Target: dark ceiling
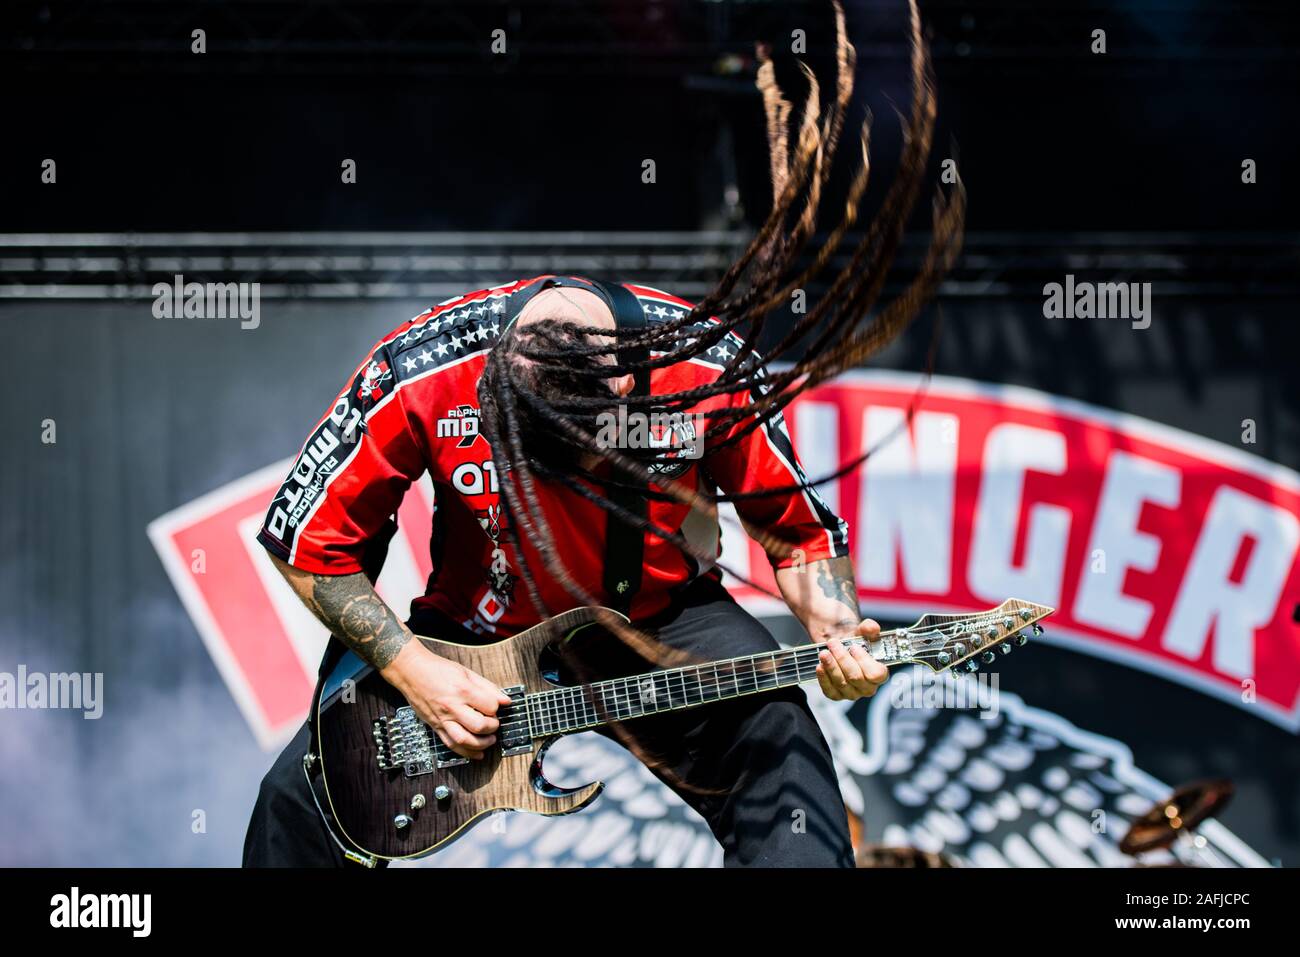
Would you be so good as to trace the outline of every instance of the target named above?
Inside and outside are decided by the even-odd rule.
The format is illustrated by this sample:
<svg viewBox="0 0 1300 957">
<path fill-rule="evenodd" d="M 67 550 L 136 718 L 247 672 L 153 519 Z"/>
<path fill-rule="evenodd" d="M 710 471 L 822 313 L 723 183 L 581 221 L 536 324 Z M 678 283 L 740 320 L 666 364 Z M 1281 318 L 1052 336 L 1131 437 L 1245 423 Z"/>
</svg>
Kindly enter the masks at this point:
<svg viewBox="0 0 1300 957">
<path fill-rule="evenodd" d="M 828 3 L 726 2 L 319 2 L 137 3 L 6 3 L 0 9 L 0 78 L 6 85 L 7 148 L 0 153 L 4 230 L 329 229 L 694 229 L 727 221 L 726 186 L 736 184 L 742 203 L 729 212 L 753 219 L 764 211 L 767 172 L 760 105 L 752 86 L 754 41 L 772 42 L 785 76 L 796 79 L 790 31 L 806 30 L 810 65 L 827 75 L 831 22 Z M 1299 144 L 1290 100 L 1300 81 L 1300 18 L 1295 4 L 1134 0 L 958 2 L 922 3 L 938 71 L 940 125 L 933 160 L 957 156 L 970 193 L 970 230 L 1259 232 L 1295 228 L 1297 203 L 1292 166 Z M 850 30 L 859 52 L 857 117 L 870 107 L 875 117 L 874 185 L 887 182 L 898 139 L 893 108 L 907 106 L 906 8 L 902 0 L 847 4 Z M 57 189 L 38 182 L 44 158 L 58 161 Z M 349 157 L 359 164 L 356 185 L 340 184 L 340 163 Z M 1258 183 L 1240 183 L 1241 162 L 1256 160 Z M 1090 53 L 1093 29 L 1106 30 L 1107 53 Z M 640 182 L 645 158 L 657 161 L 657 184 Z M 206 31 L 207 53 L 189 51 L 194 29 Z M 506 53 L 490 52 L 496 29 L 505 30 Z"/>
</svg>

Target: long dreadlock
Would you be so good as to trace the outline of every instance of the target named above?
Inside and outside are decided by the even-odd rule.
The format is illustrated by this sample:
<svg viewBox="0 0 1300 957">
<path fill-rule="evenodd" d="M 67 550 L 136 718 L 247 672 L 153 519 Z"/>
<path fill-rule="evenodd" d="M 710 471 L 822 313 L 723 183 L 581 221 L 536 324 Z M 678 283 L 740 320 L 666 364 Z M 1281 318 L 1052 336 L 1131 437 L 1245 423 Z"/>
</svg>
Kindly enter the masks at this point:
<svg viewBox="0 0 1300 957">
<path fill-rule="evenodd" d="M 900 117 L 903 135 L 898 174 L 889 186 L 878 213 L 817 302 L 760 359 L 753 349 L 773 312 L 821 274 L 856 221 L 869 176 L 870 115 L 859 131 L 860 162 L 849 186 L 843 213 L 803 271 L 795 270 L 815 229 L 822 192 L 829 178 L 852 95 L 856 57 L 839 0 L 834 0 L 836 75 L 834 93 L 823 116 L 819 85 L 812 71 L 800 63 L 808 88 L 792 148 L 788 124 L 794 108 L 779 89 L 768 49 L 759 46 L 757 82 L 766 115 L 773 194 L 771 211 L 749 244 L 710 292 L 681 317 L 639 329 L 607 328 L 549 319 L 508 329 L 489 356 L 478 387 L 482 430 L 490 445 L 509 520 L 504 525 L 519 557 L 519 573 L 538 612 L 550 615 L 522 546 L 526 540 L 536 551 L 546 572 L 579 604 L 600 605 L 600 600 L 575 579 L 561 558 L 537 492 L 538 481 L 558 485 L 601 507 L 613 518 L 669 542 L 700 561 L 716 560 L 672 529 L 662 527 L 613 500 L 609 490 L 633 488 L 646 498 L 675 501 L 716 518 L 719 503 L 804 490 L 850 473 L 868 457 L 870 450 L 817 480 L 737 495 L 690 487 L 652 471 L 660 450 L 611 449 L 596 442 L 598 416 L 617 406 L 667 413 L 689 410 L 709 423 L 700 440 L 714 454 L 774 420 L 798 396 L 883 350 L 917 317 L 960 251 L 966 196 L 960 181 L 948 194 L 935 190 L 931 241 L 917 273 L 893 300 L 876 308 L 924 179 L 936 117 L 934 78 L 916 0 L 909 0 L 912 98 L 910 114 Z M 715 351 L 720 342 L 733 345 L 715 382 L 670 394 L 617 396 L 605 383 L 613 377 L 649 372 Z M 602 624 L 644 658 L 666 667 L 689 658 L 612 614 Z M 788 558 L 791 546 L 766 528 L 746 527 L 773 558 Z M 639 747 L 613 722 L 615 733 L 645 761 Z M 607 466 L 601 475 L 586 465 L 594 455 Z M 696 409 L 709 399 L 744 398 Z M 534 438 L 544 433 L 547 452 Z"/>
</svg>

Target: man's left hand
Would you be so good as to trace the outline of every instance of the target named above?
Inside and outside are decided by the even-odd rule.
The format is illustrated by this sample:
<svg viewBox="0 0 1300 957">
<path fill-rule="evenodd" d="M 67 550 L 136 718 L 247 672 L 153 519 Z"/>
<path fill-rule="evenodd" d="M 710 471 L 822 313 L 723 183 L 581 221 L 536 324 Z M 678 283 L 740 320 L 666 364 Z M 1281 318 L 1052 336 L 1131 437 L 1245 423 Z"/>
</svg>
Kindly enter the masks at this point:
<svg viewBox="0 0 1300 957">
<path fill-rule="evenodd" d="M 820 653 L 816 674 L 822 691 L 829 700 L 853 700 L 872 696 L 888 677 L 888 669 L 877 661 L 860 644 L 848 648 L 838 639 L 829 639 Z M 879 623 L 865 618 L 857 627 L 854 633 L 870 640 L 876 639 L 880 632 Z"/>
</svg>

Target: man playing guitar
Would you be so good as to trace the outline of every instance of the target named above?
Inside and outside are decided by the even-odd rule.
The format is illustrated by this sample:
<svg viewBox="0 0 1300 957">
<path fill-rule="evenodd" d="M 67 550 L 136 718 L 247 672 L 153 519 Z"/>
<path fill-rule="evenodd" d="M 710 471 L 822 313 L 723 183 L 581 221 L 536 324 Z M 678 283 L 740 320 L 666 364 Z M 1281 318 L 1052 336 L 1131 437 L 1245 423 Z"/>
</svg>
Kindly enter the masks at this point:
<svg viewBox="0 0 1300 957">
<path fill-rule="evenodd" d="M 375 668 L 458 755 L 479 760 L 495 740 L 497 709 L 510 700 L 489 681 L 412 640 L 413 633 L 464 643 L 498 641 L 571 606 L 573 581 L 664 645 L 700 659 L 755 654 L 778 647 L 765 628 L 732 600 L 720 584 L 721 570 L 700 554 L 721 555 L 717 519 L 674 499 L 642 498 L 645 522 L 633 530 L 574 488 L 542 480 L 532 486 L 549 528 L 551 555 L 528 535 L 507 535 L 512 517 L 487 438 L 481 430 L 483 374 L 488 361 L 528 364 L 515 345 L 540 328 L 566 323 L 612 331 L 623 322 L 668 323 L 691 311 L 690 303 L 654 289 L 569 276 L 543 276 L 469 293 L 407 321 L 377 343 L 305 442 L 296 464 L 272 503 L 258 538 L 295 592 L 333 635 L 332 654 L 346 646 Z M 775 694 L 743 696 L 707 709 L 655 715 L 635 727 L 635 753 L 707 821 L 732 866 L 854 866 L 847 822 L 828 746 L 800 689 L 791 686 Z M 762 530 L 780 594 L 815 642 L 827 642 L 816 671 L 821 691 L 834 700 L 873 695 L 888 673 L 859 645 L 844 647 L 835 636 L 877 636 L 879 625 L 860 618 L 846 528 L 806 481 L 779 413 L 735 441 L 693 459 L 667 455 L 654 468 L 687 488 L 731 493 L 747 530 Z M 345 858 L 324 824 L 301 768 L 312 730 L 305 725 L 263 780 L 244 846 L 245 866 L 338 866 Z M 376 594 L 372 584 L 402 496 L 427 470 L 436 489 L 431 578 L 405 621 Z M 707 352 L 647 372 L 648 395 L 675 395 L 715 383 L 742 342 L 730 334 Z M 545 467 L 600 477 L 598 459 L 577 453 L 544 421 L 524 416 L 520 442 Z M 634 673 L 628 647 L 607 634 L 590 642 L 583 661 L 595 673 Z M 742 408 L 758 394 L 719 392 L 689 411 Z M 630 373 L 599 380 L 612 396 L 627 397 L 638 385 Z M 654 529 L 675 533 L 695 546 L 690 554 Z M 562 394 L 565 381 L 536 381 L 539 391 Z M 732 418 L 734 435 L 748 422 L 743 413 Z M 554 568 L 564 568 L 572 582 L 557 580 Z"/>
</svg>

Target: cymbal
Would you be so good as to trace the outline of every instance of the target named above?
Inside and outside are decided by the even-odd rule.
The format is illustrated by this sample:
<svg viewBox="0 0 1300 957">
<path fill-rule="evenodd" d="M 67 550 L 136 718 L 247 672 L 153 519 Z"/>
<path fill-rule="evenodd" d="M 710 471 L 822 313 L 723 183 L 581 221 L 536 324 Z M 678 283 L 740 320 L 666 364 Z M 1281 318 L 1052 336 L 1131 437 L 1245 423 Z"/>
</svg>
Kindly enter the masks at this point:
<svg viewBox="0 0 1300 957">
<path fill-rule="evenodd" d="M 1192 831 L 1203 822 L 1220 812 L 1234 794 L 1234 786 L 1226 778 L 1195 782 L 1181 786 L 1168 798 L 1154 805 L 1151 810 L 1133 821 L 1128 832 L 1118 845 L 1123 853 L 1133 855 L 1170 846 L 1181 833 Z"/>
</svg>

